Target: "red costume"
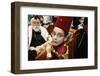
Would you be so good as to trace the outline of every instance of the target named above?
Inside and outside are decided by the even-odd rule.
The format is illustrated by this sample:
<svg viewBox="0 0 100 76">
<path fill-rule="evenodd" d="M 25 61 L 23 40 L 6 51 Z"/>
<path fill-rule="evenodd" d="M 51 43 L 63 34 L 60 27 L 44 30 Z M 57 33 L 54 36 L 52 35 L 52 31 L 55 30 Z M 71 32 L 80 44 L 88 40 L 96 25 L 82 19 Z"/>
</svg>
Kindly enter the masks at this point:
<svg viewBox="0 0 100 76">
<path fill-rule="evenodd" d="M 72 21 L 72 17 L 60 16 L 58 17 L 57 18 L 57 19 L 54 25 L 54 27 L 57 27 L 63 30 L 66 35 L 68 34 Z M 66 43 L 64 41 L 63 43 L 57 46 L 55 46 L 53 47 L 56 53 L 57 53 L 59 57 L 57 58 L 63 58 L 62 55 L 64 55 L 67 51 L 66 52 L 67 48 Z"/>
<path fill-rule="evenodd" d="M 52 55 L 51 59 L 62 59 L 67 58 L 65 56 L 67 52 L 67 47 L 65 42 L 62 42 L 60 45 L 56 46 L 49 45 L 50 48 L 47 50 L 48 49 L 43 50 L 36 58 L 36 59 L 43 60 L 46 58 L 47 52 L 49 50 L 51 51 L 51 55 Z M 68 34 L 72 21 L 72 17 L 60 16 L 58 16 L 56 22 L 54 23 L 54 27 L 57 27 L 63 30 L 64 32 L 64 34 Z M 44 48 L 48 48 L 48 44 L 47 46 Z"/>
</svg>

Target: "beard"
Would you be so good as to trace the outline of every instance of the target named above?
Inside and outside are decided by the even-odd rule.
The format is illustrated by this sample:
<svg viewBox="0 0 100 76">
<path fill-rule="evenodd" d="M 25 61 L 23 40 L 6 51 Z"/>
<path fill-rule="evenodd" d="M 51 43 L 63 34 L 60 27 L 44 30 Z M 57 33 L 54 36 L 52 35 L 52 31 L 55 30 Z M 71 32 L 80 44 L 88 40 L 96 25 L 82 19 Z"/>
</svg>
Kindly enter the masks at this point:
<svg viewBox="0 0 100 76">
<path fill-rule="evenodd" d="M 33 30 L 36 32 L 40 32 L 41 30 L 40 31 L 40 26 L 33 26 Z"/>
</svg>

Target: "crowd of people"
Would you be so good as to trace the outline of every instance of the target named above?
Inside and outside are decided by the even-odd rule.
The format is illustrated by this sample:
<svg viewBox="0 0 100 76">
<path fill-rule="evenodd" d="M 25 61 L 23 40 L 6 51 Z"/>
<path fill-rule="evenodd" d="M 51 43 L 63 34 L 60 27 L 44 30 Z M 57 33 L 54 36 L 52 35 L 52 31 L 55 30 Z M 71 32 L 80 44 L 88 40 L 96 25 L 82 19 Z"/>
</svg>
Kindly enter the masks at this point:
<svg viewBox="0 0 100 76">
<path fill-rule="evenodd" d="M 28 52 L 28 59 L 29 61 L 36 60 L 44 60 L 61 59 L 67 59 L 84 58 L 88 58 L 88 18 L 86 17 L 76 17 L 60 16 L 48 16 L 36 15 L 32 15 L 28 23 L 29 30 L 28 31 L 28 42 L 29 46 L 27 47 L 29 47 Z"/>
</svg>

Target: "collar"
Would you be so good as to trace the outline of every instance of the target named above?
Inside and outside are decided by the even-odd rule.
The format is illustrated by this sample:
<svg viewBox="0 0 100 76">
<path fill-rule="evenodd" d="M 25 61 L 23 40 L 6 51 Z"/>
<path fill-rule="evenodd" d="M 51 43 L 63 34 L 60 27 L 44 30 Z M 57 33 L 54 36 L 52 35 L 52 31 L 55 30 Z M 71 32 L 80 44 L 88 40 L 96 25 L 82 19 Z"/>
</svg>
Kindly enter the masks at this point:
<svg viewBox="0 0 100 76">
<path fill-rule="evenodd" d="M 53 47 L 58 54 L 61 55 L 65 53 L 66 51 L 65 42 L 64 42 L 58 46 L 53 46 Z"/>
</svg>

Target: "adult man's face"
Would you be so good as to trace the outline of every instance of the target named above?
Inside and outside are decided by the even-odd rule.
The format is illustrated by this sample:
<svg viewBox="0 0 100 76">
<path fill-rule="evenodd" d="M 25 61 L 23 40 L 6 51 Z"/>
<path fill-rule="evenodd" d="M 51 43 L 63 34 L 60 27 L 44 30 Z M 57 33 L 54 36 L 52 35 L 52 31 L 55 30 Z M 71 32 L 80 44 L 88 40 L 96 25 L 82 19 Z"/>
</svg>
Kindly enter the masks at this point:
<svg viewBox="0 0 100 76">
<path fill-rule="evenodd" d="M 40 25 L 40 21 L 37 17 L 37 19 L 33 18 L 31 20 L 31 24 L 34 28 L 34 26 L 39 26 Z"/>
<path fill-rule="evenodd" d="M 57 46 L 63 43 L 65 38 L 64 33 L 65 32 L 61 29 L 57 27 L 54 27 L 54 29 L 52 33 L 51 32 L 52 38 L 52 42 L 53 46 Z"/>
<path fill-rule="evenodd" d="M 37 18 L 38 19 L 32 18 L 31 21 L 32 28 L 36 31 L 39 31 L 40 30 L 40 26 L 41 24 L 39 19 Z"/>
</svg>

